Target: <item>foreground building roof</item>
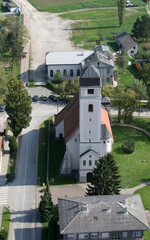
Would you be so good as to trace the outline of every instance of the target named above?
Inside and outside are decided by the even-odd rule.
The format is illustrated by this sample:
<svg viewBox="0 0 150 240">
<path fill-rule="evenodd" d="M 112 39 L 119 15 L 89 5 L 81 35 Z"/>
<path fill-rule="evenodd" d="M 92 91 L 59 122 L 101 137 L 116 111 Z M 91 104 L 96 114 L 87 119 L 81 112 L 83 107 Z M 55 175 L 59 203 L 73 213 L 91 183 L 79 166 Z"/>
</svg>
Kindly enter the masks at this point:
<svg viewBox="0 0 150 240">
<path fill-rule="evenodd" d="M 140 230 L 144 230 L 149 229 L 149 225 L 145 214 L 140 195 L 102 195 L 100 196 L 95 196 L 72 198 L 68 198 L 58 199 L 59 214 L 60 230 L 61 234 L 77 233 L 96 232 L 102 232 Z"/>
</svg>

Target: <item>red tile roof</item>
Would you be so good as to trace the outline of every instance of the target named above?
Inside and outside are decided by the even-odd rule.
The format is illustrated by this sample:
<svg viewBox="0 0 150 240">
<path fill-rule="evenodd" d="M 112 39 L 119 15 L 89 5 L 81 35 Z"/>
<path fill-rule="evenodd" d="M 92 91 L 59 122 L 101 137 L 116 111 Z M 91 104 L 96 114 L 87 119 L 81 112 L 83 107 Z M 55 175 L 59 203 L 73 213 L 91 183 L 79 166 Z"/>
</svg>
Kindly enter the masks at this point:
<svg viewBox="0 0 150 240">
<path fill-rule="evenodd" d="M 71 99 L 69 103 L 59 114 L 55 116 L 55 126 L 57 126 L 64 118 L 64 129 L 65 141 L 66 143 L 77 130 L 79 127 L 79 97 L 77 94 L 75 97 Z M 110 122 L 107 110 L 102 106 L 101 107 L 101 124 L 105 124 L 108 130 L 112 136 L 112 140 L 113 138 Z"/>
</svg>

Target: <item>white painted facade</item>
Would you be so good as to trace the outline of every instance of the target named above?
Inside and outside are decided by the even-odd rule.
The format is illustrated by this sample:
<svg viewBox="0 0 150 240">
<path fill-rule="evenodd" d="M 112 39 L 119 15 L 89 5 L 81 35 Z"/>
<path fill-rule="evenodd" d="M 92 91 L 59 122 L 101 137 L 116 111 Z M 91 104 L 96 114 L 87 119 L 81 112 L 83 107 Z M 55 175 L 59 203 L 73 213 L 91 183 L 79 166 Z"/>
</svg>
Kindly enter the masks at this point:
<svg viewBox="0 0 150 240">
<path fill-rule="evenodd" d="M 57 126 L 55 129 L 55 136 L 56 138 L 60 138 L 60 134 L 62 134 L 63 139 L 64 137 L 64 120 L 62 120 Z"/>
<path fill-rule="evenodd" d="M 58 71 L 59 71 L 63 79 L 72 79 L 80 76 L 81 72 L 81 65 L 79 64 L 73 64 L 75 65 L 67 64 L 69 65 L 63 64 L 65 65 L 48 65 L 47 69 L 47 73 L 48 77 L 51 81 L 54 81 L 55 80 L 55 76 L 57 72 Z"/>
</svg>

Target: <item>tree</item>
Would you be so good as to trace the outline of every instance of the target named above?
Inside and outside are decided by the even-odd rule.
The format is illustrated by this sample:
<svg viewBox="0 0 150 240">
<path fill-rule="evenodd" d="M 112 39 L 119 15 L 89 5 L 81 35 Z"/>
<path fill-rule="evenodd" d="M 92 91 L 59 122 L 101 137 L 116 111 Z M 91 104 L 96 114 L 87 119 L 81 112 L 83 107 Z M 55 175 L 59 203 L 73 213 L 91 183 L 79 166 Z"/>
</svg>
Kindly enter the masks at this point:
<svg viewBox="0 0 150 240">
<path fill-rule="evenodd" d="M 55 80 L 59 82 L 63 81 L 62 80 L 62 77 L 59 70 L 57 70 L 55 76 Z"/>
<path fill-rule="evenodd" d="M 97 165 L 93 170 L 93 176 L 91 179 L 91 183 L 87 185 L 86 194 L 87 195 L 91 196 L 94 195 L 106 195 L 119 194 L 120 184 L 120 179 L 119 181 L 120 176 L 118 174 L 118 167 L 116 164 L 116 162 L 112 154 L 110 153 L 108 153 L 108 154 L 102 157 L 98 160 Z"/>
<path fill-rule="evenodd" d="M 136 20 L 133 26 L 132 33 L 134 38 L 136 38 L 138 40 L 144 40 L 150 37 L 150 17 L 147 13 L 147 15 L 145 14 L 140 17 L 142 18 L 138 17 Z"/>
<path fill-rule="evenodd" d="M 134 110 L 135 112 L 136 106 L 136 93 L 132 89 L 128 89 L 123 86 L 116 86 L 114 90 L 113 100 L 112 105 L 118 108 L 118 122 L 119 124 L 122 118 L 124 122 L 125 123 L 131 121 Z"/>
<path fill-rule="evenodd" d="M 124 71 L 127 66 L 128 64 L 128 59 L 127 55 L 125 51 L 123 51 L 121 55 L 118 55 L 116 61 L 119 66 L 120 66 Z"/>
<path fill-rule="evenodd" d="M 31 116 L 30 116 L 32 108 L 31 105 L 31 98 L 28 93 L 28 92 L 24 86 L 24 84 L 20 79 L 19 81 L 16 79 L 11 79 L 8 83 L 7 85 L 6 98 L 4 101 L 6 105 L 6 111 L 8 115 L 8 123 L 12 131 L 14 136 L 16 137 L 21 133 L 22 129 L 28 127 L 31 119 Z"/>
<path fill-rule="evenodd" d="M 102 96 L 104 97 L 108 97 L 112 98 L 113 96 L 114 89 L 112 84 L 107 85 L 109 84 L 104 84 L 102 87 Z"/>
<path fill-rule="evenodd" d="M 143 69 L 139 70 L 138 78 L 141 79 L 142 79 L 146 86 L 149 86 L 150 84 L 150 63 L 143 63 Z"/>
<path fill-rule="evenodd" d="M 3 229 L 0 231 L 0 240 L 7 240 L 8 234 L 7 230 Z"/>
<path fill-rule="evenodd" d="M 120 28 L 122 25 L 125 11 L 125 2 L 127 1 L 123 0 L 117 0 L 118 14 L 119 22 Z"/>
<path fill-rule="evenodd" d="M 4 96 L 5 96 L 6 87 L 7 83 L 6 85 L 7 81 L 6 83 L 5 71 L 4 68 L 3 69 L 0 65 L 0 103 L 3 103 Z"/>
<path fill-rule="evenodd" d="M 47 184 L 45 191 L 44 196 L 43 196 L 39 206 L 39 211 L 41 215 L 41 218 L 42 222 L 49 222 L 53 217 L 54 216 L 53 211 L 53 204 L 51 198 L 51 194 L 49 189 L 49 185 Z"/>
</svg>

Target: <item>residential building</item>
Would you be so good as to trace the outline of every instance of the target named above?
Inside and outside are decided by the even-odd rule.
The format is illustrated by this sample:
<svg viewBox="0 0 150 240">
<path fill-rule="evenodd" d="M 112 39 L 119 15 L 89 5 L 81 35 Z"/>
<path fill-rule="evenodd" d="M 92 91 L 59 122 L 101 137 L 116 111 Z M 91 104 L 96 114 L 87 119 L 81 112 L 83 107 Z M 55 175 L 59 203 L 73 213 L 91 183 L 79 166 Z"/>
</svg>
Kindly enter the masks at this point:
<svg viewBox="0 0 150 240">
<path fill-rule="evenodd" d="M 107 111 L 101 104 L 101 80 L 99 70 L 91 64 L 85 67 L 82 71 L 80 79 L 80 84 L 79 95 L 76 95 L 70 102 L 55 118 L 55 126 L 56 138 L 64 138 L 66 145 L 66 151 L 60 169 L 60 174 L 70 174 L 74 170 L 78 171 L 79 178 L 79 182 L 87 182 L 91 175 L 93 169 L 96 165 L 98 159 L 103 156 L 112 151 L 113 137 L 110 122 L 109 116 Z"/>
<path fill-rule="evenodd" d="M 91 240 L 95 239 L 106 240 L 144 240 L 144 230 L 149 229 L 149 225 L 146 216 L 140 196 L 141 195 L 103 195 L 99 196 L 91 196 L 71 198 L 58 198 L 59 220 L 60 232 L 63 236 L 63 240 L 83 240 L 87 239 Z"/>
<path fill-rule="evenodd" d="M 116 43 L 121 50 L 122 51 L 124 50 L 128 56 L 132 55 L 136 55 L 137 54 L 137 50 L 138 46 L 136 42 L 125 32 L 123 32 L 119 34 L 115 37 Z"/>
<path fill-rule="evenodd" d="M 76 77 L 80 77 L 82 69 L 89 65 L 90 64 L 92 64 L 99 70 L 102 84 L 106 83 L 109 84 L 113 84 L 113 70 L 114 68 L 113 55 L 110 50 L 108 46 L 102 46 L 95 46 L 92 51 L 88 51 L 66 52 L 50 52 L 46 54 L 46 58 L 47 74 L 48 78 L 53 81 L 55 78 L 56 73 L 59 72 L 63 78 L 64 79 L 71 79 Z"/>
</svg>

